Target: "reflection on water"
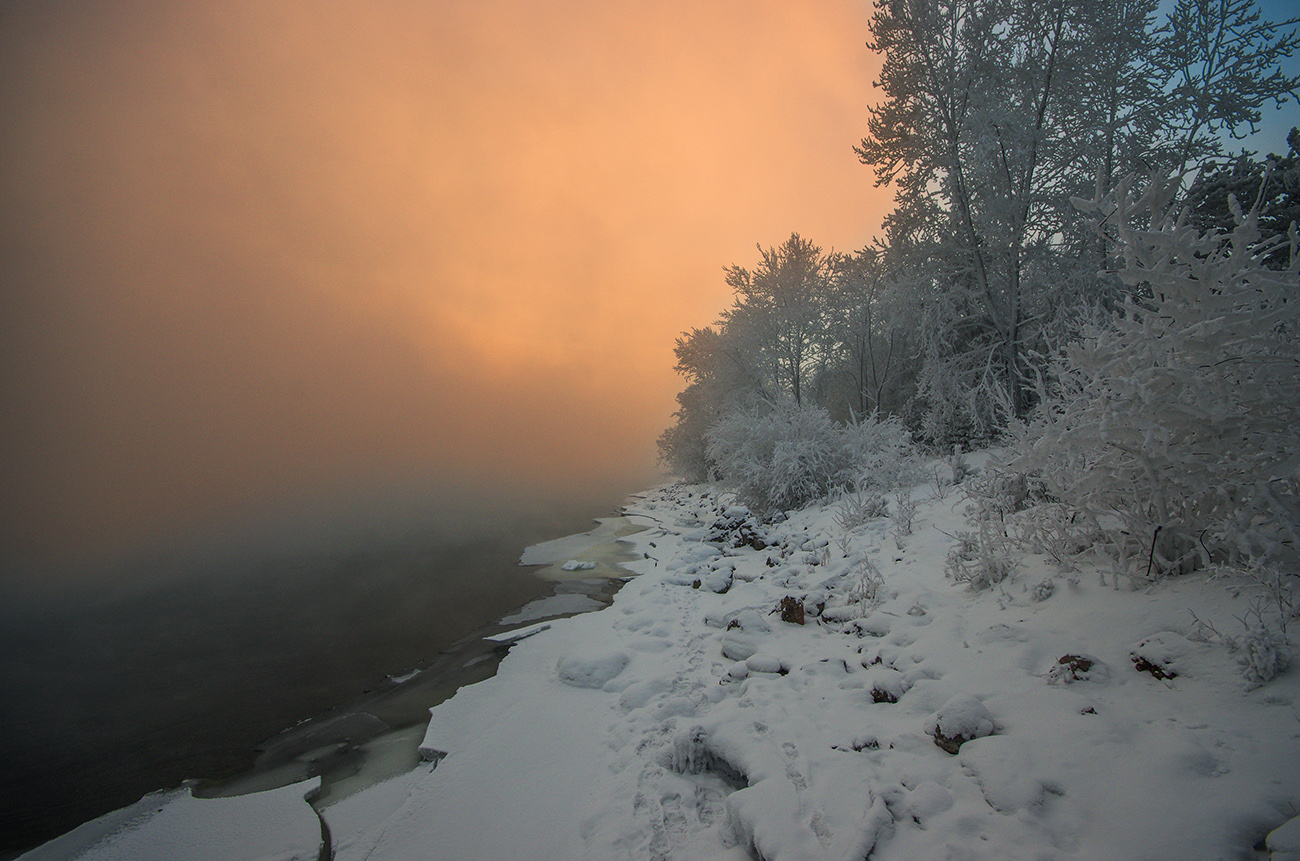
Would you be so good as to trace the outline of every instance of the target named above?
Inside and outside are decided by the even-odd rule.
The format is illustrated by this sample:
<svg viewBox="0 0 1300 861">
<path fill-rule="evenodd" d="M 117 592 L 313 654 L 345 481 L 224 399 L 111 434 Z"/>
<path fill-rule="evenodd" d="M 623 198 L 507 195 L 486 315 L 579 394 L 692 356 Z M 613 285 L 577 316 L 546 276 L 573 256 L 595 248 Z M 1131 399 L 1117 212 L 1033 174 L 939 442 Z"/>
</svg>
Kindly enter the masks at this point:
<svg viewBox="0 0 1300 861">
<path fill-rule="evenodd" d="M 515 528 L 496 537 L 457 542 L 411 539 L 325 556 L 306 555 L 168 579 L 133 593 L 10 602 L 0 613 L 0 753 L 7 779 L 0 783 L 0 851 L 30 846 L 153 791 L 192 778 L 218 779 L 248 770 L 256 758 L 255 747 L 281 730 L 369 694 L 389 703 L 375 707 L 390 727 L 402 726 L 428 705 L 406 702 L 389 675 L 437 664 L 441 650 L 512 609 L 549 593 L 552 587 L 516 564 L 524 545 L 565 533 L 552 524 Z M 590 520 L 573 518 L 571 532 L 588 528 Z M 486 678 L 495 670 L 495 660 L 476 668 Z"/>
</svg>

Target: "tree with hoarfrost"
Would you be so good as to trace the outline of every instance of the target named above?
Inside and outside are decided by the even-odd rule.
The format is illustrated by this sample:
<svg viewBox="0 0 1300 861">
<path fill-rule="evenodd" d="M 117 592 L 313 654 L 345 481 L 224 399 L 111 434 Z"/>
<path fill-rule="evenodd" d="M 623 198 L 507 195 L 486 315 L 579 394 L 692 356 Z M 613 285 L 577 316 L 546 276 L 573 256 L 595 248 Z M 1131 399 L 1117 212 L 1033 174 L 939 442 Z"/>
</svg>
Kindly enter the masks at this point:
<svg viewBox="0 0 1300 861">
<path fill-rule="evenodd" d="M 1277 108 L 1296 98 L 1300 77 L 1284 75 L 1279 64 L 1300 48 L 1300 31 L 1285 29 L 1300 23 L 1300 16 L 1279 22 L 1264 20 L 1254 0 L 1176 0 L 1155 59 L 1165 78 L 1169 96 L 1162 120 L 1178 137 L 1178 168 L 1195 166 L 1222 154 L 1222 136 L 1239 138 L 1256 131 L 1262 117 L 1261 108 L 1271 101 Z"/>
<path fill-rule="evenodd" d="M 1042 405 L 1025 438 L 1029 444 L 1013 468 L 1040 474 L 1051 492 L 1088 520 L 1115 555 L 1117 570 L 1130 574 L 1179 572 L 1213 564 L 1297 557 L 1300 538 L 1300 234 L 1294 224 L 1287 235 L 1261 240 L 1257 208 L 1245 211 L 1233 200 L 1237 224 L 1231 233 L 1202 232 L 1189 222 L 1187 211 L 1173 204 L 1180 183 L 1176 177 L 1152 181 L 1138 191 L 1126 179 L 1109 195 L 1078 203 L 1114 243 L 1122 266 L 1117 274 L 1133 294 L 1111 320 L 1091 328 L 1059 358 L 1053 385 L 1044 385 Z M 1283 269 L 1268 268 L 1266 258 L 1281 251 L 1288 263 Z"/>
<path fill-rule="evenodd" d="M 924 383 L 934 407 L 941 407 L 953 388 L 982 394 L 982 406 L 971 419 L 987 425 L 998 402 L 1018 415 L 1027 408 L 1028 357 L 1046 306 L 1039 297 L 1051 287 L 1043 261 L 1066 230 L 1054 200 L 1070 190 L 1063 182 L 1061 159 L 1074 157 L 1066 119 L 1074 109 L 1070 92 L 1080 64 L 1078 8 L 1065 0 L 1042 3 L 978 0 L 892 0 L 879 3 L 872 21 L 873 47 L 885 57 L 879 84 L 886 96 L 871 112 L 868 136 L 857 149 L 862 162 L 876 166 L 878 182 L 895 184 L 898 206 L 886 224 L 891 244 L 913 248 L 931 260 L 928 340 L 930 373 Z"/>
<path fill-rule="evenodd" d="M 830 259 L 813 243 L 794 233 L 780 246 L 765 248 L 758 246 L 761 261 L 753 271 L 734 264 L 726 270 L 726 282 L 735 292 L 735 305 L 723 314 L 724 327 L 747 333 L 757 353 L 764 358 L 760 365 L 767 368 L 772 389 L 786 393 L 797 404 L 803 404 L 807 385 L 826 358 L 825 321 L 831 270 Z"/>
<path fill-rule="evenodd" d="M 827 332 L 831 349 L 826 381 L 818 388 L 826 395 L 825 404 L 834 416 L 853 419 L 877 413 L 885 415 L 902 413 L 909 382 L 914 377 L 915 341 L 910 330 L 915 326 L 914 304 L 908 291 L 901 289 L 897 271 L 892 271 L 887 249 L 869 247 L 851 255 L 836 255 L 832 263 L 833 273 L 827 313 Z"/>
<path fill-rule="evenodd" d="M 807 388 L 827 362 L 829 344 L 826 321 L 832 257 L 796 233 L 778 247 L 758 248 L 761 262 L 752 271 L 735 264 L 726 269 L 726 280 L 736 293 L 732 307 L 724 311 L 717 326 L 691 330 L 677 339 L 675 351 L 678 361 L 675 369 L 688 380 L 688 386 L 679 396 L 675 424 L 661 435 L 659 442 L 661 460 L 683 476 L 702 480 L 713 473 L 715 464 L 706 450 L 705 434 L 712 425 L 741 406 L 756 403 L 772 405 L 788 399 L 799 405 L 808 397 Z"/>
<path fill-rule="evenodd" d="M 871 22 L 872 46 L 885 57 L 878 85 L 885 96 L 871 111 L 869 134 L 856 149 L 862 161 L 875 167 L 879 183 L 893 183 L 898 206 L 885 222 L 891 249 L 925 262 L 912 268 L 923 311 L 920 393 L 929 437 L 989 435 L 1007 419 L 1026 415 L 1035 397 L 1033 379 L 1048 370 L 1043 357 L 1072 336 L 1096 306 L 1111 308 L 1113 283 L 1095 277 L 1106 251 L 1068 203 L 1071 197 L 1108 193 L 1117 174 L 1155 170 L 1177 173 L 1221 152 L 1220 136 L 1253 127 L 1264 104 L 1293 98 L 1297 81 L 1277 69 L 1298 45 L 1292 22 L 1262 22 L 1251 0 L 1179 0 L 1161 24 L 1155 0 L 879 0 Z"/>
<path fill-rule="evenodd" d="M 678 361 L 674 369 L 688 380 L 686 388 L 677 395 L 678 407 L 675 423 L 664 431 L 658 441 L 660 460 L 680 476 L 697 481 L 707 480 L 715 469 L 705 450 L 705 434 L 723 415 L 740 403 L 753 399 L 768 400 L 772 394 L 764 392 L 759 373 L 753 364 L 754 354 L 735 332 L 707 327 L 691 329 L 676 340 L 675 353 Z"/>
</svg>

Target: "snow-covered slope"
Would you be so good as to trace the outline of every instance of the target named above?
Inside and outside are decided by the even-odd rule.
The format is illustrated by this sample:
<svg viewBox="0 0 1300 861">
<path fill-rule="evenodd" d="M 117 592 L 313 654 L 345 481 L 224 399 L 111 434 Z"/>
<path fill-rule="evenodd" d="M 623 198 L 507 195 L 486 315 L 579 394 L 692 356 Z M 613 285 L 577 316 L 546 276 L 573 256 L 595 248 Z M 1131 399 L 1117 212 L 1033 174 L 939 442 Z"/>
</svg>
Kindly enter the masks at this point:
<svg viewBox="0 0 1300 861">
<path fill-rule="evenodd" d="M 1201 574 L 1166 580 L 1144 591 L 1117 590 L 1094 569 L 1061 575 L 1036 556 L 1022 557 L 1012 578 L 979 593 L 945 578 L 945 560 L 963 523 L 961 490 L 912 488 L 917 510 L 908 535 L 887 517 L 845 530 L 835 504 L 810 507 L 765 527 L 716 488 L 669 486 L 632 498 L 625 515 L 646 529 L 621 538 L 638 559 L 623 564 L 638 574 L 603 611 L 529 627 L 493 679 L 468 687 L 432 711 L 417 770 L 323 808 L 338 861 L 429 859 L 844 859 L 1171 859 L 1300 858 L 1300 673 L 1294 668 L 1252 689 L 1222 639 L 1200 637 L 1193 616 L 1227 633 L 1250 606 L 1250 587 Z M 156 840 L 166 833 L 161 815 L 151 825 Z"/>
<path fill-rule="evenodd" d="M 627 566 L 641 572 L 606 610 L 561 622 L 519 644 L 494 679 L 466 689 L 434 710 L 423 748 L 438 763 L 326 809 L 339 859 L 471 858 L 896 859 L 962 858 L 1163 859 L 1256 857 L 1266 835 L 1300 813 L 1300 678 L 1294 670 L 1249 692 L 1233 655 L 1222 645 L 1191 640 L 1192 615 L 1228 627 L 1250 597 L 1235 584 L 1198 575 L 1167 581 L 1145 592 L 1116 591 L 1094 572 L 1057 576 L 1031 556 L 1002 588 L 975 593 L 944 578 L 944 560 L 962 520 L 960 493 L 921 502 L 911 535 L 899 537 L 885 518 L 847 532 L 836 525 L 834 506 L 810 507 L 765 530 L 712 489 L 676 486 L 635 497 L 626 512 L 651 528 L 629 537 L 642 559 Z M 1143 656 L 1167 678 L 1136 670 L 1134 654 Z M 1272 840 L 1282 859 L 1285 830 Z"/>
</svg>

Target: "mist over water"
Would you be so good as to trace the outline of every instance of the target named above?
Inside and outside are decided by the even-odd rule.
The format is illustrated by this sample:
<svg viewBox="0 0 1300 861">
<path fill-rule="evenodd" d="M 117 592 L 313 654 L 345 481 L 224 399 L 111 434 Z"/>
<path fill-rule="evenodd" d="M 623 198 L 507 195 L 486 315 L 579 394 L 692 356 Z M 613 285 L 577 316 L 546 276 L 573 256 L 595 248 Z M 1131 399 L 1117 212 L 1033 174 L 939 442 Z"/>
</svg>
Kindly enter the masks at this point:
<svg viewBox="0 0 1300 861">
<path fill-rule="evenodd" d="M 596 3 L 237 0 L 75 2 L 14 0 L 0 10 L 0 383 L 1 568 L 57 572 L 129 557 L 252 517 L 290 517 L 318 497 L 334 503 L 411 488 L 454 510 L 458 497 L 486 506 L 594 485 L 638 486 L 654 475 L 655 439 L 674 411 L 673 339 L 683 328 L 710 322 L 727 299 L 721 269 L 799 227 L 825 244 L 852 248 L 871 236 L 862 200 L 884 197 L 852 154 L 870 89 L 869 54 L 848 34 L 864 24 L 862 9 L 848 0 L 811 12 L 790 4 L 664 3 L 643 9 Z"/>
<path fill-rule="evenodd" d="M 631 492 L 660 480 L 654 441 L 675 410 L 674 338 L 684 329 L 710 323 L 729 299 L 722 268 L 798 231 L 845 251 L 866 244 L 888 200 L 850 150 L 862 133 L 875 60 L 863 48 L 866 8 L 854 0 L 817 4 L 669 1 L 640 7 L 594 1 L 116 0 L 11 0 L 0 5 L 0 594 L 0 759 L 15 769 L 0 798 L 0 834 L 44 834 L 176 780 L 238 769 L 266 736 L 343 701 L 546 588 L 514 565 L 524 545 L 584 529 Z"/>
<path fill-rule="evenodd" d="M 594 511 L 590 502 L 478 521 L 473 529 L 459 534 L 444 528 L 408 529 L 325 541 L 319 536 L 278 553 L 254 546 L 210 556 L 156 558 L 147 569 L 126 570 L 116 581 L 64 597 L 52 590 L 18 593 L 0 609 L 0 685 L 6 703 L 0 714 L 0 755 L 8 777 L 0 791 L 0 850 L 26 847 L 155 791 L 191 778 L 221 779 L 251 767 L 256 746 L 281 731 L 381 687 L 385 678 L 425 663 L 458 639 L 551 588 L 516 564 L 525 545 L 590 527 Z"/>
</svg>

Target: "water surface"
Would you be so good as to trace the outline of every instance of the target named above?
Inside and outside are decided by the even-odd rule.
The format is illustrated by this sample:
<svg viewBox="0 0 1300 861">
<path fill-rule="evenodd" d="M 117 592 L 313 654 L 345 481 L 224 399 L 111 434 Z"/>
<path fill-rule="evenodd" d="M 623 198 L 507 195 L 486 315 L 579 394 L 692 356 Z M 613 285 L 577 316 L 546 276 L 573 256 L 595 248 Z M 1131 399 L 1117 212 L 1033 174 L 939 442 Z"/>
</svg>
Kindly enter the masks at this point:
<svg viewBox="0 0 1300 861">
<path fill-rule="evenodd" d="M 386 693 L 404 672 L 433 666 L 448 647 L 514 609 L 548 594 L 554 586 L 516 564 L 526 545 L 589 528 L 593 512 L 548 513 L 474 538 L 410 535 L 328 552 L 272 556 L 207 569 L 154 572 L 125 587 L 17 597 L 0 610 L 0 756 L 7 779 L 0 783 L 0 853 L 29 847 L 153 791 L 191 779 L 220 780 L 251 769 L 266 741 L 284 729 L 358 699 Z M 397 724 L 424 706 L 389 696 L 387 718 Z M 486 660 L 480 674 L 489 676 L 496 663 Z"/>
</svg>

